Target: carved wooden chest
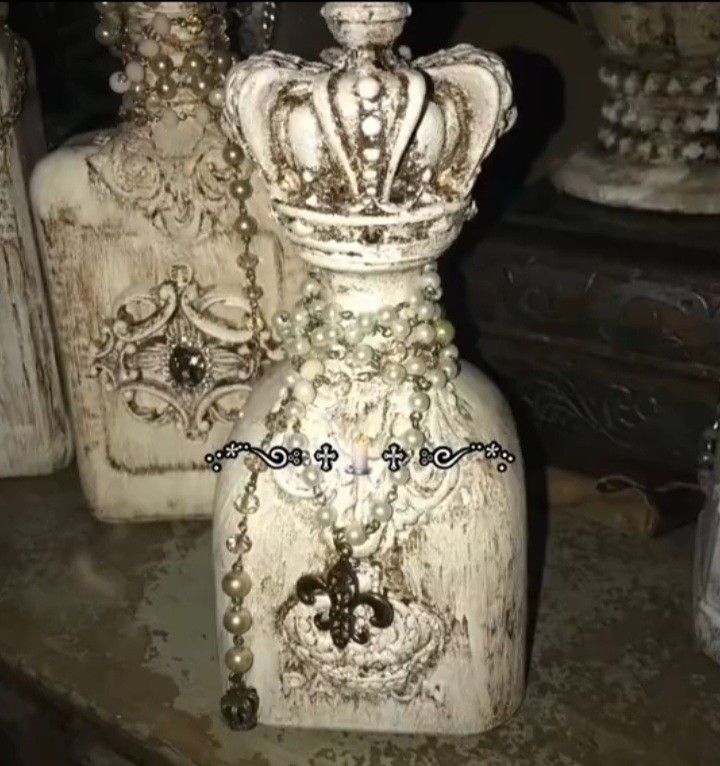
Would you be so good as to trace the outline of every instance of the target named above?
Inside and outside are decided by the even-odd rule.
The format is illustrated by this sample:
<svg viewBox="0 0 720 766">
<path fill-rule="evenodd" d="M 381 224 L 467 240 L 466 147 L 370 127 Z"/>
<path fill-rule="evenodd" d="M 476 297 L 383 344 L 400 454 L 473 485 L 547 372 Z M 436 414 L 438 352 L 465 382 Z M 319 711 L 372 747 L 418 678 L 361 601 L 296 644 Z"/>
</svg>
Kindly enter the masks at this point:
<svg viewBox="0 0 720 766">
<path fill-rule="evenodd" d="M 466 329 L 462 349 L 468 355 L 471 349 L 493 370 L 514 402 L 531 459 L 533 450 L 552 464 L 601 476 L 617 472 L 652 487 L 678 479 L 695 481 L 700 436 L 713 420 L 720 380 L 720 326 L 717 316 L 720 299 L 720 227 L 714 218 L 672 216 L 611 209 L 563 196 L 544 183 L 527 189 L 484 238 L 473 232 L 461 244 L 451 269 L 460 271 L 457 301 L 450 317 Z"/>
</svg>

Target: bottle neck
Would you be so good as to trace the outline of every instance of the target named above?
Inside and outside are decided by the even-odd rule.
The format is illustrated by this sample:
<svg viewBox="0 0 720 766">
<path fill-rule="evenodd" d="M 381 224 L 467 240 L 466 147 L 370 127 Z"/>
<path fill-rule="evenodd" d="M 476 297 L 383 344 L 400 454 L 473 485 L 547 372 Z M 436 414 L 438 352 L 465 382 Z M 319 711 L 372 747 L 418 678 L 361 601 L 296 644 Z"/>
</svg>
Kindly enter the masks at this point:
<svg viewBox="0 0 720 766">
<path fill-rule="evenodd" d="M 224 103 L 224 76 L 234 60 L 230 53 L 224 14 L 226 3 L 161 2 L 157 3 L 132 2 L 128 3 L 108 3 L 102 8 L 98 35 L 101 39 L 109 33 L 113 52 L 121 58 L 123 68 L 111 77 L 111 89 L 123 95 L 121 115 L 125 121 L 136 123 L 155 122 L 173 113 L 180 120 L 203 113 L 205 122 L 214 114 L 218 115 Z"/>
<path fill-rule="evenodd" d="M 425 267 L 421 266 L 414 266 L 395 271 L 371 272 L 342 272 L 320 268 L 316 269 L 317 278 L 329 300 L 337 304 L 344 310 L 351 311 L 356 314 L 373 313 L 387 306 L 396 306 L 409 300 L 420 290 L 420 279 Z"/>
</svg>

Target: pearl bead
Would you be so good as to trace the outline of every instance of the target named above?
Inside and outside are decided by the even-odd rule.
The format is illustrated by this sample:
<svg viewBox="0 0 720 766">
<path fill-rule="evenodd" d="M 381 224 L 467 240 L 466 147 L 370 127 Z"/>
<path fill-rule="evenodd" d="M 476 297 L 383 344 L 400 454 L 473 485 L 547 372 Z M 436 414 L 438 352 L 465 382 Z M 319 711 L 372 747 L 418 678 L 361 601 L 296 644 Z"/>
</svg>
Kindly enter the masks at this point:
<svg viewBox="0 0 720 766">
<path fill-rule="evenodd" d="M 445 386 L 447 382 L 447 376 L 442 370 L 438 369 L 433 369 L 428 371 L 425 375 L 425 379 L 434 387 L 441 388 Z"/>
<path fill-rule="evenodd" d="M 343 308 L 339 304 L 335 303 L 330 303 L 325 310 L 325 314 L 329 322 L 333 323 L 338 322 L 341 318 L 341 313 L 343 312 Z"/>
<path fill-rule="evenodd" d="M 423 293 L 419 291 L 414 291 L 410 296 L 408 300 L 409 306 L 415 309 L 417 309 L 421 304 L 425 302 L 425 297 Z"/>
<path fill-rule="evenodd" d="M 310 338 L 313 346 L 317 347 L 321 347 L 325 346 L 329 344 L 330 340 L 325 329 L 321 327 L 312 331 Z"/>
<path fill-rule="evenodd" d="M 371 362 L 373 354 L 372 348 L 366 344 L 362 344 L 355 348 L 352 354 L 353 361 L 358 365 L 366 365 Z"/>
<path fill-rule="evenodd" d="M 118 31 L 116 27 L 101 22 L 95 29 L 95 36 L 98 42 L 103 45 L 109 46 L 115 43 L 118 35 Z"/>
<path fill-rule="evenodd" d="M 249 179 L 235 178 L 230 182 L 230 192 L 233 197 L 239 200 L 244 201 L 250 197 L 252 190 L 252 186 Z"/>
<path fill-rule="evenodd" d="M 420 357 L 413 357 L 407 361 L 406 364 L 407 371 L 409 375 L 418 376 L 423 375 L 427 368 L 425 361 Z"/>
<path fill-rule="evenodd" d="M 236 221 L 236 227 L 241 236 L 245 239 L 251 238 L 257 231 L 257 224 L 254 218 L 246 214 L 241 214 Z"/>
<path fill-rule="evenodd" d="M 288 416 L 292 419 L 300 419 L 304 416 L 306 411 L 305 407 L 301 402 L 297 401 L 290 401 L 286 406 L 286 412 Z"/>
<path fill-rule="evenodd" d="M 404 340 L 410 333 L 411 329 L 409 324 L 406 320 L 398 318 L 393 321 L 390 328 L 395 337 L 400 340 Z"/>
<path fill-rule="evenodd" d="M 181 67 L 186 73 L 192 75 L 196 75 L 202 72 L 205 66 L 205 62 L 200 54 L 194 53 L 189 53 L 184 57 Z"/>
<path fill-rule="evenodd" d="M 222 589 L 225 594 L 234 599 L 242 599 L 248 594 L 251 588 L 251 580 L 245 571 L 241 572 L 231 571 L 224 575 L 221 582 Z"/>
<path fill-rule="evenodd" d="M 395 363 L 388 363 L 384 368 L 382 374 L 386 383 L 393 384 L 399 384 L 406 378 L 406 369 L 402 365 Z"/>
<path fill-rule="evenodd" d="M 247 609 L 231 606 L 225 613 L 223 619 L 223 624 L 226 630 L 235 635 L 240 635 L 246 632 L 251 627 L 252 621 L 252 617 Z"/>
<path fill-rule="evenodd" d="M 440 350 L 439 356 L 440 360 L 454 360 L 458 359 L 459 355 L 459 351 L 455 345 L 448 345 Z"/>
<path fill-rule="evenodd" d="M 227 51 L 220 50 L 215 52 L 212 61 L 213 65 L 222 73 L 224 73 L 231 67 L 231 54 Z"/>
<path fill-rule="evenodd" d="M 426 301 L 421 304 L 420 305 L 417 310 L 417 315 L 419 320 L 426 321 L 430 320 L 434 318 L 436 309 L 435 304 Z"/>
<path fill-rule="evenodd" d="M 147 58 L 153 58 L 159 53 L 160 49 L 158 44 L 154 39 L 145 38 L 139 43 L 138 50 L 141 55 Z"/>
<path fill-rule="evenodd" d="M 348 543 L 352 546 L 362 545 L 366 541 L 367 537 L 363 527 L 359 524 L 350 524 L 345 531 L 345 536 Z"/>
<path fill-rule="evenodd" d="M 308 309 L 312 315 L 319 317 L 323 315 L 325 311 L 326 307 L 325 301 L 319 299 L 314 301 L 309 305 Z"/>
<path fill-rule="evenodd" d="M 437 272 L 429 272 L 422 274 L 420 279 L 420 283 L 423 288 L 439 289 L 441 284 L 441 280 Z"/>
<path fill-rule="evenodd" d="M 305 298 L 310 299 L 318 297 L 321 293 L 321 285 L 317 280 L 313 279 L 307 279 L 303 284 L 301 290 L 302 294 Z"/>
<path fill-rule="evenodd" d="M 318 359 L 309 359 L 303 363 L 300 369 L 300 374 L 305 380 L 312 381 L 324 372 L 324 364 Z"/>
<path fill-rule="evenodd" d="M 174 81 L 166 77 L 161 77 L 156 82 L 156 90 L 161 97 L 172 98 L 177 94 L 177 87 Z"/>
<path fill-rule="evenodd" d="M 308 310 L 303 307 L 298 307 L 294 312 L 292 318 L 294 322 L 298 327 L 302 327 L 306 325 L 310 320 L 310 316 Z"/>
<path fill-rule="evenodd" d="M 292 388 L 300 379 L 298 373 L 292 370 L 285 375 L 285 384 Z"/>
<path fill-rule="evenodd" d="M 306 484 L 310 486 L 314 486 L 318 484 L 320 480 L 320 474 L 318 469 L 314 466 L 308 466 L 303 469 L 302 477 Z"/>
<path fill-rule="evenodd" d="M 448 320 L 442 319 L 435 322 L 435 332 L 438 340 L 442 345 L 446 345 L 452 342 L 455 334 L 455 330 L 452 324 Z"/>
<path fill-rule="evenodd" d="M 355 326 L 345 327 L 345 338 L 349 345 L 353 346 L 358 344 L 364 338 L 366 333 L 363 329 L 356 325 Z"/>
<path fill-rule="evenodd" d="M 360 126 L 361 132 L 368 137 L 376 137 L 382 130 L 382 122 L 378 117 L 371 115 L 362 119 Z"/>
<path fill-rule="evenodd" d="M 252 667 L 253 661 L 253 653 L 246 647 L 237 647 L 233 646 L 225 653 L 225 662 L 230 671 L 234 673 L 246 673 Z"/>
<path fill-rule="evenodd" d="M 374 100 L 379 95 L 380 89 L 380 82 L 373 77 L 367 76 L 361 78 L 356 84 L 355 89 L 356 93 L 363 99 Z"/>
<path fill-rule="evenodd" d="M 174 68 L 172 60 L 169 56 L 165 55 L 155 57 L 151 60 L 150 65 L 151 69 L 159 76 L 164 76 L 169 74 Z"/>
<path fill-rule="evenodd" d="M 364 330 L 366 333 L 374 330 L 376 325 L 376 321 L 375 317 L 371 314 L 362 314 L 358 319 L 358 323 L 360 328 Z"/>
<path fill-rule="evenodd" d="M 212 107 L 218 109 L 223 107 L 225 98 L 224 95 L 224 91 L 220 89 L 212 89 L 208 95 L 208 101 Z"/>
<path fill-rule="evenodd" d="M 298 356 L 304 356 L 310 351 L 311 347 L 310 342 L 306 338 L 303 337 L 295 339 L 291 348 L 293 353 Z"/>
<path fill-rule="evenodd" d="M 134 82 L 130 82 L 129 87 L 127 92 L 133 96 L 138 97 L 144 93 L 145 89 L 144 83 L 135 81 Z"/>
<path fill-rule="evenodd" d="M 211 88 L 211 84 L 208 80 L 201 76 L 192 77 L 189 84 L 192 91 L 197 95 L 202 98 L 206 97 Z"/>
<path fill-rule="evenodd" d="M 402 466 L 396 471 L 390 472 L 389 476 L 390 480 L 393 484 L 399 485 L 403 485 L 407 483 L 410 479 L 410 475 L 409 470 L 407 466 Z"/>
<path fill-rule="evenodd" d="M 440 368 L 445 374 L 450 381 L 459 375 L 459 368 L 456 362 L 452 360 L 447 360 L 440 363 Z"/>
<path fill-rule="evenodd" d="M 410 397 L 409 402 L 412 410 L 415 411 L 423 412 L 428 410 L 430 405 L 430 397 L 426 394 L 422 392 L 414 392 Z"/>
<path fill-rule="evenodd" d="M 119 94 L 123 94 L 128 90 L 130 83 L 125 72 L 117 71 L 110 75 L 109 84 L 112 91 Z"/>
<path fill-rule="evenodd" d="M 426 344 L 431 344 L 435 339 L 436 331 L 430 324 L 422 323 L 415 328 L 415 335 L 419 343 Z"/>
<path fill-rule="evenodd" d="M 223 150 L 223 158 L 228 165 L 235 166 L 239 166 L 243 159 L 243 154 L 240 147 L 231 143 L 227 143 Z"/>
<path fill-rule="evenodd" d="M 310 404 L 316 399 L 316 393 L 312 384 L 306 380 L 300 380 L 294 385 L 293 392 L 294 398 L 304 404 Z"/>
<path fill-rule="evenodd" d="M 389 503 L 385 502 L 376 502 L 372 508 L 372 515 L 377 521 L 384 522 L 388 521 L 392 518 L 393 510 Z"/>
<path fill-rule="evenodd" d="M 164 14 L 156 13 L 152 20 L 152 28 L 158 35 L 163 36 L 168 34 L 170 30 L 170 21 Z"/>
<path fill-rule="evenodd" d="M 331 326 L 326 329 L 325 333 L 328 343 L 332 345 L 337 343 L 340 339 L 341 333 L 337 327 Z"/>
<path fill-rule="evenodd" d="M 303 434 L 294 431 L 293 433 L 289 434 L 285 441 L 285 445 L 288 450 L 298 449 L 302 450 L 306 450 L 308 445 L 308 438 Z"/>
<path fill-rule="evenodd" d="M 322 506 L 317 512 L 317 519 L 321 526 L 326 527 L 331 526 L 335 523 L 336 517 L 336 512 L 332 507 Z"/>
<path fill-rule="evenodd" d="M 389 306 L 385 306 L 378 311 L 377 317 L 378 323 L 383 326 L 389 327 L 392 323 L 397 317 L 394 307 Z"/>
<path fill-rule="evenodd" d="M 411 450 L 417 450 L 423 446 L 425 438 L 422 432 L 416 429 L 410 429 L 403 434 L 403 440 L 407 448 Z"/>
<path fill-rule="evenodd" d="M 126 74 L 129 80 L 135 82 L 142 82 L 144 79 L 145 73 L 143 65 L 136 61 L 129 61 L 125 68 Z"/>
</svg>

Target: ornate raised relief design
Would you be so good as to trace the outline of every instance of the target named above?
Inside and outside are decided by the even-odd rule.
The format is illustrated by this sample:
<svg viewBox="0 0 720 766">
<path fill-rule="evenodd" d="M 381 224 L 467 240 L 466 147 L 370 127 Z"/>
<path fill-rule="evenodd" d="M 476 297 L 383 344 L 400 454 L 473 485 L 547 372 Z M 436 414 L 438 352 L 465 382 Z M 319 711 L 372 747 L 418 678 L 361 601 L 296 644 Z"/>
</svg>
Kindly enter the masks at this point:
<svg viewBox="0 0 720 766">
<path fill-rule="evenodd" d="M 121 204 L 141 211 L 158 229 L 172 238 L 198 241 L 211 236 L 227 234 L 238 215 L 227 190 L 237 171 L 226 163 L 222 156 L 226 141 L 215 125 L 202 126 L 190 119 L 184 124 L 174 129 L 180 133 L 174 154 L 166 154 L 157 146 L 153 126 L 136 126 L 129 124 L 105 139 L 97 151 L 87 159 L 91 181 L 101 193 L 109 193 Z"/>
<path fill-rule="evenodd" d="M 114 317 L 107 320 L 103 337 L 97 345 L 91 365 L 107 386 L 117 391 L 132 414 L 148 423 L 163 424 L 173 422 L 191 439 L 204 439 L 215 422 L 233 422 L 240 414 L 252 380 L 265 360 L 278 357 L 267 332 L 255 335 L 251 326 L 249 305 L 240 287 L 207 288 L 198 284 L 189 265 L 174 266 L 169 279 L 149 289 L 134 289 L 119 299 Z"/>
</svg>

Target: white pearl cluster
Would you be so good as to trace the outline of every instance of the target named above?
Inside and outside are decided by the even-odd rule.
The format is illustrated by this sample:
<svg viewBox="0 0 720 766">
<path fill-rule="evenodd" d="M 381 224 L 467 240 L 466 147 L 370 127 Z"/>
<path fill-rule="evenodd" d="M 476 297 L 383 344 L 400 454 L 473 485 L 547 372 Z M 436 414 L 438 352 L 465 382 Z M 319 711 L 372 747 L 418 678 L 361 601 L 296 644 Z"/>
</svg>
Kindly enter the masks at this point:
<svg viewBox="0 0 720 766">
<path fill-rule="evenodd" d="M 223 83 L 226 72 L 235 62 L 235 56 L 229 52 L 223 17 L 216 12 L 214 4 L 197 3 L 194 15 L 170 19 L 169 15 L 158 12 L 148 19 L 133 8 L 135 3 L 101 2 L 96 4 L 100 14 L 100 22 L 96 30 L 96 39 L 119 54 L 125 63 L 124 69 L 114 72 L 109 79 L 110 89 L 123 96 L 124 109 L 156 116 L 165 113 L 165 106 L 181 93 L 185 96 L 190 94 L 216 110 L 222 109 L 224 101 Z M 191 33 L 182 39 L 172 33 L 176 23 Z M 182 58 L 177 65 L 169 53 Z M 207 121 L 211 113 L 204 107 Z M 195 113 L 202 115 L 202 109 Z"/>
<path fill-rule="evenodd" d="M 420 422 L 431 405 L 431 391 L 445 386 L 459 374 L 458 351 L 452 343 L 455 328 L 442 315 L 439 303 L 441 295 L 440 278 L 432 265 L 421 273 L 417 287 L 406 300 L 394 306 L 385 306 L 373 313 L 356 314 L 327 299 L 317 274 L 312 274 L 302 287 L 302 296 L 291 312 L 279 312 L 273 319 L 273 329 L 285 346 L 293 368 L 288 374 L 280 395 L 290 397 L 284 411 L 293 430 L 285 446 L 299 446 L 301 420 L 316 398 L 320 387 L 331 382 L 333 366 L 341 362 L 344 371 L 359 380 L 381 379 L 389 388 L 408 387 L 409 424 L 398 437 L 408 452 L 416 452 L 424 446 L 426 438 Z M 302 468 L 302 479 L 312 490 L 317 506 L 317 519 L 320 525 L 342 532 L 342 541 L 354 547 L 364 544 L 370 533 L 391 520 L 398 487 L 408 482 L 410 477 L 407 465 L 389 474 L 391 487 L 386 498 L 372 500 L 370 511 L 371 521 L 366 524 L 354 523 L 339 531 L 335 526 L 337 517 L 321 488 L 322 475 L 314 465 Z"/>
</svg>

